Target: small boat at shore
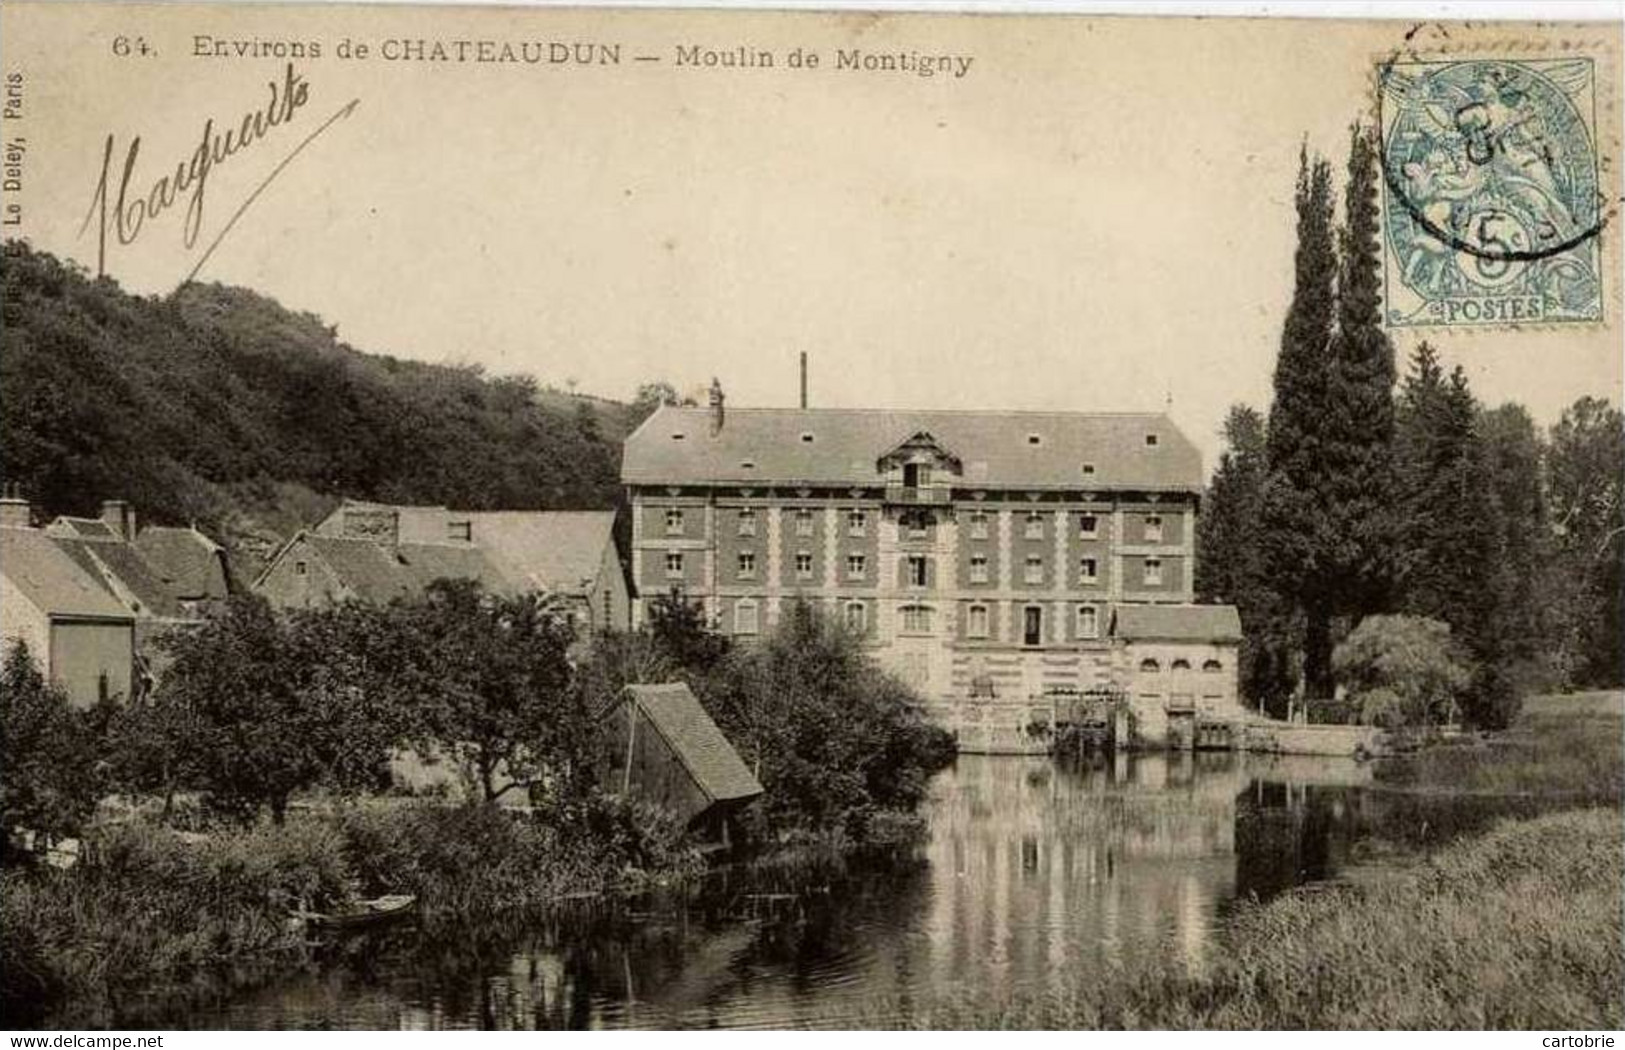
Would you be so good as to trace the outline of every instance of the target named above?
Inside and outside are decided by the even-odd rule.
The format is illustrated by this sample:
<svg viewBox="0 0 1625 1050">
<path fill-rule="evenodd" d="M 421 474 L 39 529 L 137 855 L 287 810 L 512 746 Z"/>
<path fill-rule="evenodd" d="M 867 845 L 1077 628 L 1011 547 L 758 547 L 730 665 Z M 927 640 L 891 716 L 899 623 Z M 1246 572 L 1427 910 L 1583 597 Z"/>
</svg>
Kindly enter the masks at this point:
<svg viewBox="0 0 1625 1050">
<path fill-rule="evenodd" d="M 417 898 L 412 895 L 387 895 L 376 898 L 357 901 L 342 910 L 322 913 L 304 912 L 299 915 L 310 926 L 329 929 L 354 929 L 386 923 L 410 914 L 415 907 Z"/>
</svg>

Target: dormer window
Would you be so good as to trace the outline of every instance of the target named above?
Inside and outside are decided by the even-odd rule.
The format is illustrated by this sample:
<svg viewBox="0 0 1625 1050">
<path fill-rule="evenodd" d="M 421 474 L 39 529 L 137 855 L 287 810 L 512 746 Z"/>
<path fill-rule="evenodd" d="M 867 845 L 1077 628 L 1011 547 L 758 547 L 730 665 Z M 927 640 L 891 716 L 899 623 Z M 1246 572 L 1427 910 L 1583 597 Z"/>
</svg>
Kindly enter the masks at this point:
<svg viewBox="0 0 1625 1050">
<path fill-rule="evenodd" d="M 1034 433 L 1029 433 L 1026 438 L 1028 446 L 1040 446 L 1042 443 L 1042 439 L 1041 435 Z"/>
<path fill-rule="evenodd" d="M 814 442 L 814 435 L 809 432 L 804 432 L 800 434 L 800 442 L 809 444 Z"/>
<path fill-rule="evenodd" d="M 1147 447 L 1156 447 L 1159 442 L 1159 437 L 1157 433 L 1152 432 L 1145 435 L 1145 443 Z"/>
<path fill-rule="evenodd" d="M 756 462 L 753 460 L 745 460 L 741 462 L 741 468 L 745 470 L 754 470 L 756 467 Z"/>
<path fill-rule="evenodd" d="M 1081 473 L 1085 476 L 1093 476 L 1095 473 L 1095 464 L 1086 462 L 1081 465 Z"/>
<path fill-rule="evenodd" d="M 675 441 L 680 441 L 685 440 L 686 436 L 685 432 L 673 432 L 671 435 L 671 439 Z"/>
</svg>

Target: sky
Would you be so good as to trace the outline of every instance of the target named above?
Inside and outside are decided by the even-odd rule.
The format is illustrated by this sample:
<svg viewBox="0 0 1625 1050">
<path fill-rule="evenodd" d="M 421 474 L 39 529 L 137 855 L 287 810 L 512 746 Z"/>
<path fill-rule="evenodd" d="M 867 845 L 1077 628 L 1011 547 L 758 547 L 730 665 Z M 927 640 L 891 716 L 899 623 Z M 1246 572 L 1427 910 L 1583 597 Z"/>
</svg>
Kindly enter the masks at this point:
<svg viewBox="0 0 1625 1050">
<path fill-rule="evenodd" d="M 149 295 L 173 291 L 255 188 L 287 161 L 229 229 L 197 278 L 247 286 L 323 318 L 358 350 L 533 374 L 543 383 L 623 399 L 648 379 L 694 390 L 719 377 L 733 405 L 794 405 L 798 352 L 808 352 L 813 406 L 1167 411 L 1214 464 L 1228 405 L 1268 406 L 1271 372 L 1292 282 L 1292 190 L 1301 143 L 1342 165 L 1350 122 L 1371 115 L 1373 63 L 1400 46 L 1407 24 L 1392 22 L 465 9 L 138 6 L 53 8 L 20 3 L 4 10 L 5 71 L 23 75 L 23 115 L 0 130 L 25 139 L 19 229 L 36 246 L 96 267 L 96 224 L 81 232 L 113 136 L 112 190 L 132 138 L 141 137 L 131 199 L 195 151 L 206 118 L 226 127 L 267 102 L 288 58 L 213 56 L 214 41 L 320 43 L 323 56 L 292 62 L 308 93 L 295 115 L 209 172 L 197 243 L 183 243 L 184 203 L 150 218 L 131 245 L 111 239 L 105 269 L 127 289 Z M 1618 234 L 1609 229 L 1608 324 L 1584 330 L 1481 330 L 1430 334 L 1447 364 L 1462 363 L 1483 401 L 1521 400 L 1545 424 L 1582 394 L 1621 398 Z M 619 45 L 620 65 L 387 61 L 385 42 L 462 40 Z M 964 76 L 833 69 L 842 50 L 870 55 L 921 54 L 971 60 Z M 1587 47 L 1617 73 L 1618 26 L 1505 33 Z M 772 52 L 774 68 L 676 68 L 678 47 L 727 50 Z M 1610 198 L 1618 199 L 1618 98 L 1603 101 Z M 287 160 L 302 140 L 354 99 L 357 105 Z M 788 67 L 795 49 L 820 54 L 819 69 Z M 367 59 L 337 57 L 344 39 L 370 45 Z M 1395 336 L 1403 360 L 1417 337 Z"/>
</svg>

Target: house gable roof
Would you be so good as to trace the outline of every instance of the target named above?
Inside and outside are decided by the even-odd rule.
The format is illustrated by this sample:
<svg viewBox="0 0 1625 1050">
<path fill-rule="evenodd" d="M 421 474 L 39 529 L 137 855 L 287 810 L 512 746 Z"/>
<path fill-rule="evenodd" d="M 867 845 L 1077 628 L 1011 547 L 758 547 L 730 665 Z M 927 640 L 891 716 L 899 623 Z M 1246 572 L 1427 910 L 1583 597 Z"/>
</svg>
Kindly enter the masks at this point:
<svg viewBox="0 0 1625 1050">
<path fill-rule="evenodd" d="M 727 483 L 874 485 L 883 481 L 877 466 L 884 455 L 922 431 L 963 461 L 961 485 L 1039 488 L 1200 491 L 1202 483 L 1200 454 L 1165 414 L 1008 412 L 729 408 L 722 429 L 712 434 L 708 408 L 663 406 L 647 419 L 624 443 L 621 477 L 626 484 L 665 485 Z"/>
<path fill-rule="evenodd" d="M 610 511 L 489 511 L 468 513 L 474 546 L 495 553 L 525 589 L 570 595 L 583 595 L 591 588 L 601 572 L 607 550 L 613 547 L 614 513 Z"/>
<path fill-rule="evenodd" d="M 299 533 L 275 558 L 254 584 L 257 588 L 281 562 L 302 546 L 324 563 L 341 585 L 359 600 L 379 604 L 420 595 L 431 582 L 443 578 L 477 580 L 488 593 L 510 595 L 522 589 L 515 583 L 515 574 L 491 553 L 466 544 L 415 544 L 385 545 L 373 540 L 320 535 L 309 531 Z"/>
<path fill-rule="evenodd" d="M 149 526 L 138 534 L 135 546 L 177 597 L 187 600 L 204 599 L 223 599 L 229 594 L 223 559 L 223 549 L 214 541 L 196 529 L 187 527 Z"/>
<path fill-rule="evenodd" d="M 760 796 L 764 789 L 685 683 L 626 686 L 625 694 L 645 715 L 684 766 L 699 789 L 713 802 L 743 800 Z"/>
<path fill-rule="evenodd" d="M 1239 642 L 1242 636 L 1239 614 L 1233 605 L 1125 605 L 1118 606 L 1112 634 L 1130 641 L 1165 641 L 1210 643 Z"/>
<path fill-rule="evenodd" d="M 134 617 L 112 594 L 100 580 L 92 576 L 50 537 L 36 529 L 0 527 L 0 571 L 42 612 L 52 617 L 93 619 L 132 622 Z"/>
<path fill-rule="evenodd" d="M 45 529 L 47 534 L 57 537 L 77 537 L 94 540 L 118 540 L 122 538 L 110 525 L 98 518 L 85 518 L 66 516 L 58 516 Z"/>
<path fill-rule="evenodd" d="M 113 579 L 102 584 L 118 599 L 120 589 L 138 604 L 132 611 L 144 616 L 178 619 L 186 615 L 175 595 L 134 546 L 121 540 L 79 539 L 66 538 L 59 535 L 51 539 L 95 580 L 104 581 L 107 576 Z"/>
<path fill-rule="evenodd" d="M 613 557 L 614 511 L 458 511 L 440 507 L 412 507 L 347 500 L 309 534 L 383 547 L 381 539 L 342 536 L 346 511 L 394 515 L 399 527 L 398 551 L 408 563 L 421 564 L 435 575 L 479 578 L 488 590 L 509 592 L 532 591 L 579 596 L 585 594 L 599 576 L 608 550 Z M 470 527 L 468 541 L 449 539 L 451 523 L 467 523 Z M 433 565 L 443 566 L 446 571 L 434 572 Z"/>
<path fill-rule="evenodd" d="M 317 555 L 344 587 L 360 600 L 382 604 L 415 594 L 414 580 L 389 549 L 374 541 L 321 535 L 307 532 L 296 538 L 290 549 L 296 549 L 301 543 Z"/>
</svg>

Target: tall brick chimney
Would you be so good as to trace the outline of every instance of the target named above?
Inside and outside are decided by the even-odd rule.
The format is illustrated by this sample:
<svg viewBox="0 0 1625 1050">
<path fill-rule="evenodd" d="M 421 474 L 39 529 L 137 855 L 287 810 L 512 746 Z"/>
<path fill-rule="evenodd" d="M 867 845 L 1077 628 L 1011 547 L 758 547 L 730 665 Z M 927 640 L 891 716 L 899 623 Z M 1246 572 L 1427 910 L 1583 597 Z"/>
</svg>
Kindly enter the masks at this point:
<svg viewBox="0 0 1625 1050">
<path fill-rule="evenodd" d="M 100 519 L 106 524 L 121 538 L 128 542 L 134 542 L 136 535 L 136 514 L 134 508 L 126 500 L 106 500 L 102 502 Z"/>
<path fill-rule="evenodd" d="M 722 387 L 718 379 L 714 377 L 710 388 L 708 401 L 710 412 L 710 432 L 714 436 L 721 432 L 724 424 L 724 405 L 725 399 Z"/>
<path fill-rule="evenodd" d="M 0 497 L 0 526 L 27 528 L 32 527 L 32 508 L 30 502 L 22 496 L 20 487 L 14 483 L 5 487 L 3 497 Z"/>
</svg>

